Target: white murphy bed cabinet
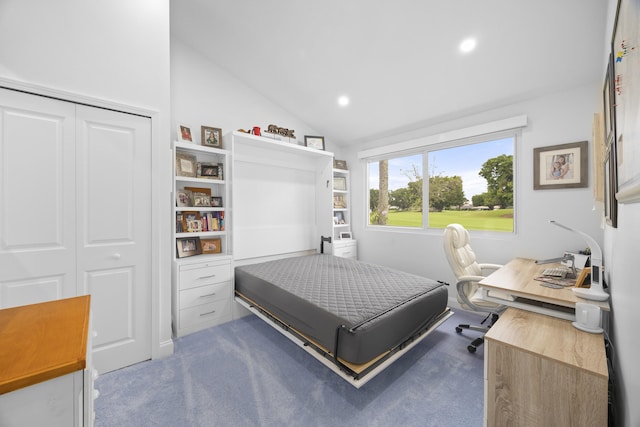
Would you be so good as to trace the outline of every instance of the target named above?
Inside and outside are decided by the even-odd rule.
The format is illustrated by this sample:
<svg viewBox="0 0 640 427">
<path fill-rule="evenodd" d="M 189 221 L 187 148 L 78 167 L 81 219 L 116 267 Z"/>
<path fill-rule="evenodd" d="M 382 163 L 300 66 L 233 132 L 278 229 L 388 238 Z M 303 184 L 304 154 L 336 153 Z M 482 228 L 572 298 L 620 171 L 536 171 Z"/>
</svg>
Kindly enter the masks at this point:
<svg viewBox="0 0 640 427">
<path fill-rule="evenodd" d="M 332 213 L 332 185 L 333 153 L 274 139 L 238 132 L 228 135 L 226 144 L 231 143 L 233 160 L 232 177 L 233 221 L 232 239 L 234 262 L 238 264 L 249 263 L 271 258 L 318 252 L 320 247 L 320 236 L 333 236 Z"/>
<path fill-rule="evenodd" d="M 102 373 L 151 358 L 151 215 L 151 118 L 88 106 L 8 89 L 0 89 L 0 162 L 2 169 L 0 182 L 0 309 L 87 294 L 92 294 L 93 325 L 97 333 L 94 343 L 94 363 Z"/>
<path fill-rule="evenodd" d="M 94 420 L 94 400 L 99 393 L 92 386 L 98 373 L 92 368 L 91 349 L 91 331 L 90 296 L 76 297 L 0 310 L 0 324 L 4 326 L 0 336 L 0 364 L 3 368 L 0 374 L 0 426 L 7 427 L 38 426 L 63 427 L 91 427 Z"/>
<path fill-rule="evenodd" d="M 174 142 L 173 148 L 174 168 L 173 202 L 175 223 L 173 231 L 174 255 L 172 278 L 172 302 L 173 334 L 178 337 L 232 320 L 233 288 L 231 254 L 229 236 L 230 224 L 229 205 L 230 152 L 227 150 L 204 146 L 194 143 Z M 217 201 L 214 206 L 197 206 L 192 194 L 205 192 Z M 203 168 L 210 164 L 219 171 L 215 176 L 203 177 Z M 191 199 L 188 203 L 178 201 L 186 188 L 192 192 Z M 195 227 L 189 227 L 188 218 L 195 218 L 200 223 Z M 191 206 L 177 206 L 186 204 Z"/>
<path fill-rule="evenodd" d="M 347 232 L 351 234 L 350 176 L 349 171 L 344 169 L 333 169 L 333 233 L 332 243 L 330 246 L 332 254 L 336 256 L 357 259 L 357 241 L 352 238 L 342 238 L 340 233 Z"/>
</svg>

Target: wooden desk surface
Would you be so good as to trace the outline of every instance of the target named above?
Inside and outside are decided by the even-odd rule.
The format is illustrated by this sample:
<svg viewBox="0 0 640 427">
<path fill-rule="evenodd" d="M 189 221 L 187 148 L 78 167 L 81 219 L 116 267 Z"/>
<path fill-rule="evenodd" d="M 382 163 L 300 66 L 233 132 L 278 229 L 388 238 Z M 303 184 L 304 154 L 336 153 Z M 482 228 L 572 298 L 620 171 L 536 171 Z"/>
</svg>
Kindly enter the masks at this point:
<svg viewBox="0 0 640 427">
<path fill-rule="evenodd" d="M 90 295 L 83 296 L 0 310 L 0 395 L 6 393 L 83 369 L 86 365 L 86 350 L 88 335 L 90 308 Z"/>
<path fill-rule="evenodd" d="M 553 360 L 569 366 L 577 368 L 608 379 L 608 374 L 603 334 L 593 334 L 581 331 L 572 326 L 570 321 L 514 308 L 508 308 L 485 335 L 485 339 L 497 341 L 544 358 Z"/>
<path fill-rule="evenodd" d="M 561 265 L 559 264 L 536 264 L 535 260 L 522 258 L 515 258 L 501 268 L 497 270 L 478 283 L 485 288 L 509 293 L 516 296 L 549 303 L 567 307 L 575 307 L 575 302 L 588 302 L 599 306 L 606 311 L 610 310 L 608 301 L 601 302 L 583 299 L 578 297 L 572 292 L 570 288 L 557 289 L 541 286 L 539 281 L 534 280 L 534 277 L 541 276 L 544 269 Z"/>
</svg>

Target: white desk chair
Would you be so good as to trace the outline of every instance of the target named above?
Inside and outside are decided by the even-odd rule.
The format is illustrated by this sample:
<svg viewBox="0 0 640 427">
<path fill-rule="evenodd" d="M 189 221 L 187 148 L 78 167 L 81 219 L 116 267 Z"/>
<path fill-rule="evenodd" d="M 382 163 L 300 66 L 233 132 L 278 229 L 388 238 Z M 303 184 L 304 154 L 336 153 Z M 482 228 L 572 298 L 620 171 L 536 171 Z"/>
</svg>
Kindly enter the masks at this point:
<svg viewBox="0 0 640 427">
<path fill-rule="evenodd" d="M 499 314 L 506 309 L 506 306 L 483 300 L 481 296 L 481 290 L 477 283 L 484 277 L 502 266 L 497 264 L 481 264 L 476 262 L 476 256 L 469 244 L 470 238 L 469 232 L 460 224 L 450 224 L 444 230 L 444 252 L 456 278 L 457 299 L 463 309 L 479 312 L 487 313 L 487 317 L 480 323 L 482 325 L 489 319 L 489 326 L 480 326 L 461 324 L 456 327 L 456 332 L 461 333 L 465 329 L 483 332 L 482 336 L 473 340 L 467 348 L 469 352 L 474 353 L 484 340 L 484 335 L 498 318 Z"/>
</svg>

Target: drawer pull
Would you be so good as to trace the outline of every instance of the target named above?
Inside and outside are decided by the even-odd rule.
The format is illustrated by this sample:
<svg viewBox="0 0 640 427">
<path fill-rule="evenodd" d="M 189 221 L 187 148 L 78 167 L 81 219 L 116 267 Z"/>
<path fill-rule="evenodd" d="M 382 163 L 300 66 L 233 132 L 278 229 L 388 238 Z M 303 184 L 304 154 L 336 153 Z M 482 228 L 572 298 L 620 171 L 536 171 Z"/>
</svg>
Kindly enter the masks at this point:
<svg viewBox="0 0 640 427">
<path fill-rule="evenodd" d="M 205 294 L 206 295 L 202 295 L 198 298 L 205 298 L 215 296 L 216 294 L 214 291 L 213 293 Z"/>
<path fill-rule="evenodd" d="M 213 310 L 205 313 L 201 313 L 200 315 L 201 317 L 213 314 L 217 311 Z"/>
<path fill-rule="evenodd" d="M 205 279 L 212 278 L 216 276 L 216 274 L 211 274 L 213 275 L 203 276 L 199 277 L 199 279 Z"/>
</svg>

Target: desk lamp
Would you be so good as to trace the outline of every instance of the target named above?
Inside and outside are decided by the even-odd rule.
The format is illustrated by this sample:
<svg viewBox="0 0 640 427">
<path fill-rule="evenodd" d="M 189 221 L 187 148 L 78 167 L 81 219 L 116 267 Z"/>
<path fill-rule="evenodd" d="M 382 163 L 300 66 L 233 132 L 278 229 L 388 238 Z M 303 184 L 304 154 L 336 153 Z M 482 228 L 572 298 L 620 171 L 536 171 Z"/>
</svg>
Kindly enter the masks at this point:
<svg viewBox="0 0 640 427">
<path fill-rule="evenodd" d="M 585 240 L 591 250 L 591 284 L 590 288 L 582 288 L 574 287 L 572 290 L 576 296 L 586 299 L 600 301 L 606 301 L 610 295 L 604 292 L 602 282 L 603 265 L 602 258 L 602 253 L 601 249 L 597 243 L 592 237 L 581 231 L 576 230 L 552 220 L 548 222 L 559 227 L 578 234 Z"/>
</svg>

